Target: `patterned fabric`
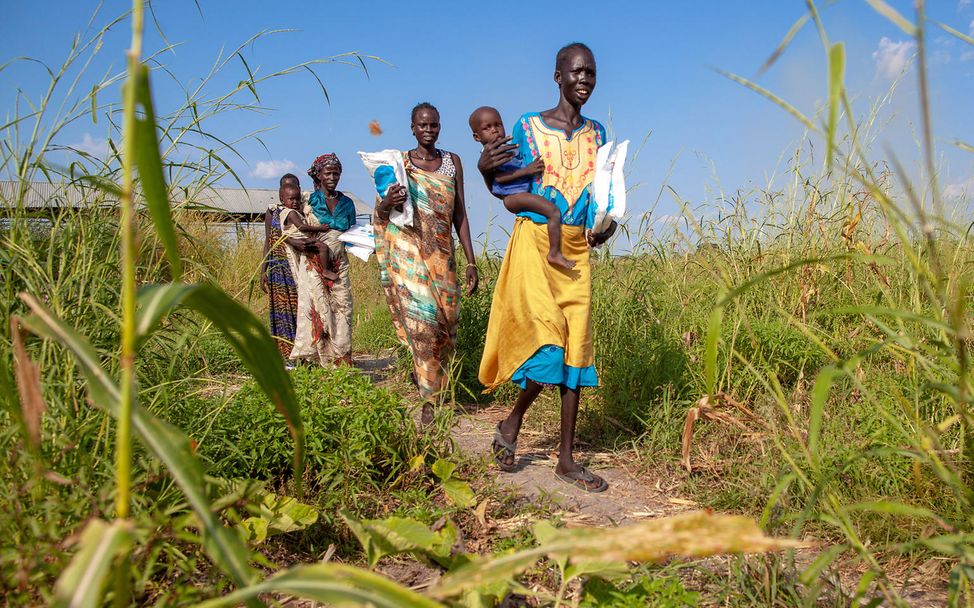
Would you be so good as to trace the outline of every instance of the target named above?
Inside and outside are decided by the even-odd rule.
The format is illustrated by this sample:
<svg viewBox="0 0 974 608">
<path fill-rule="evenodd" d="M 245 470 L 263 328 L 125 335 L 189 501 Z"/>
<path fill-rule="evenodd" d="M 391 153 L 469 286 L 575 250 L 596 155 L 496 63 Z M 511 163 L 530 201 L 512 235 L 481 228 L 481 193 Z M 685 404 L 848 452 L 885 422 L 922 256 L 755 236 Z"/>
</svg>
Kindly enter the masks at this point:
<svg viewBox="0 0 974 608">
<path fill-rule="evenodd" d="M 297 316 L 295 337 L 290 359 L 314 359 L 322 366 L 326 366 L 342 355 L 333 339 L 336 334 L 335 317 L 321 272 L 320 263 L 316 255 L 307 255 L 289 244 L 286 249 L 290 268 L 296 282 L 298 294 Z M 292 209 L 285 209 L 282 213 L 282 225 L 291 214 L 295 214 L 292 222 L 298 225 L 302 224 L 301 214 Z M 284 226 L 284 236 L 302 236 L 299 230 L 293 226 Z"/>
<path fill-rule="evenodd" d="M 449 152 L 442 152 L 443 163 L 437 171 L 427 171 L 412 165 L 408 153 L 404 153 L 409 192 L 416 206 L 412 227 L 401 228 L 377 217 L 374 222 L 376 251 L 380 272 L 380 278 L 398 337 L 410 350 L 413 358 L 415 376 L 422 398 L 435 401 L 447 387 L 447 359 L 452 354 L 455 343 L 459 294 L 451 229 L 456 192 L 455 168 Z"/>
<path fill-rule="evenodd" d="M 338 192 L 339 199 L 333 211 L 329 210 L 324 192 L 316 189 L 310 196 L 308 203 L 319 224 L 327 224 L 335 230 L 344 232 L 356 223 L 356 217 L 354 201 L 343 193 Z"/>
<path fill-rule="evenodd" d="M 283 207 L 275 206 L 271 211 L 271 217 L 269 239 L 271 244 L 266 265 L 268 280 L 269 314 L 270 330 L 280 353 L 285 360 L 290 357 L 295 334 L 298 297 L 297 288 L 290 269 L 286 251 L 287 246 L 283 240 L 280 213 Z"/>
<path fill-rule="evenodd" d="M 453 178 L 456 176 L 456 167 L 451 153 L 437 148 L 437 152 L 442 160 L 440 166 L 431 172 Z M 406 152 L 405 157 L 407 162 L 411 162 L 410 152 Z"/>
<path fill-rule="evenodd" d="M 544 216 L 528 211 L 520 213 L 500 270 L 493 297 L 484 352 L 479 373 L 481 381 L 489 390 L 510 379 L 522 387 L 530 380 L 544 384 L 559 384 L 572 388 L 597 385 L 591 334 L 591 279 L 588 248 L 583 229 L 593 226 L 595 207 L 592 197 L 596 151 L 606 140 L 604 127 L 596 121 L 583 117 L 582 123 L 570 136 L 547 125 L 538 112 L 520 116 L 512 131 L 512 141 L 526 165 L 541 157 L 546 171 L 532 181 L 531 192 L 552 201 L 562 213 L 562 252 L 577 263 L 574 271 L 564 271 L 545 263 L 548 242 Z"/>
<path fill-rule="evenodd" d="M 533 179 L 531 191 L 553 202 L 562 213 L 562 225 L 582 225 L 590 228 L 593 224 L 595 207 L 592 203 L 592 183 L 594 179 L 596 152 L 606 141 L 605 129 L 599 122 L 584 117 L 581 125 L 568 138 L 565 132 L 548 126 L 539 113 L 528 113 L 520 117 L 512 131 L 512 143 L 518 146 L 518 151 L 526 165 L 541 157 L 546 171 Z M 546 217 L 526 210 L 518 214 L 538 223 L 546 223 Z"/>
</svg>

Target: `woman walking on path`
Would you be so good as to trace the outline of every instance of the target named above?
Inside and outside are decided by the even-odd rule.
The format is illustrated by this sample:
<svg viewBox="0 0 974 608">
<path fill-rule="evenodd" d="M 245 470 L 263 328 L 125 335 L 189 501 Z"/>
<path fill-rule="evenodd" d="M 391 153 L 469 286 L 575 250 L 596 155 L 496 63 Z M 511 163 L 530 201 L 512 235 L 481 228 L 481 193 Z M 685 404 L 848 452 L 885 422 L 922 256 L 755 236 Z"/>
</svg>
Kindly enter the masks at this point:
<svg viewBox="0 0 974 608">
<path fill-rule="evenodd" d="M 448 359 L 453 352 L 456 334 L 459 294 L 452 227 L 456 232 L 467 261 L 464 274 L 467 295 L 473 294 L 479 283 L 464 201 L 463 172 L 459 156 L 435 147 L 440 131 L 440 116 L 435 107 L 427 103 L 420 103 L 411 111 L 412 129 L 418 145 L 403 154 L 408 181 L 408 192 L 415 205 L 412 226 L 400 227 L 388 221 L 393 208 L 401 209 L 407 198 L 405 185 L 393 185 L 377 203 L 374 227 L 380 278 L 398 337 L 409 348 L 414 364 L 414 379 L 424 400 L 422 421 L 425 425 L 432 420 L 433 404 L 442 400 L 448 379 Z"/>
<path fill-rule="evenodd" d="M 581 115 L 580 109 L 589 98 L 596 84 L 596 64 L 590 48 L 575 42 L 557 52 L 554 77 L 561 93 L 557 106 L 544 112 L 523 114 L 514 127 L 510 146 L 503 139 L 486 146 L 477 166 L 489 182 L 492 172 L 519 152 L 526 164 L 541 158 L 545 170 L 532 181 L 531 192 L 552 201 L 561 210 L 563 255 L 576 264 L 571 270 L 546 263 L 549 248 L 545 217 L 531 212 L 519 212 L 495 287 L 479 379 L 490 390 L 511 379 L 522 388 L 511 414 L 497 426 L 492 450 L 501 469 L 514 470 L 517 440 L 524 414 L 545 385 L 558 385 L 561 397 L 560 454 L 554 473 L 561 479 L 591 493 L 606 490 L 606 481 L 574 462 L 572 452 L 581 386 L 598 386 L 591 335 L 591 278 L 588 247 L 603 244 L 615 230 L 615 223 L 606 232 L 594 235 L 587 231 L 593 224 L 592 184 L 597 149 L 606 142 L 603 125 Z"/>
<path fill-rule="evenodd" d="M 356 217 L 354 202 L 337 188 L 342 172 L 342 165 L 336 154 L 330 153 L 317 157 L 308 171 L 316 187 L 309 199 L 310 214 L 309 221 L 302 231 L 306 233 L 316 233 L 321 247 L 327 248 L 329 269 L 337 278 L 325 280 L 325 294 L 332 319 L 332 331 L 326 342 L 326 356 L 331 363 L 351 365 L 352 344 L 351 335 L 353 316 L 353 307 L 348 256 L 344 244 L 339 239 L 340 235 L 355 225 Z"/>
<path fill-rule="evenodd" d="M 297 288 L 289 266 L 286 250 L 287 246 L 282 236 L 281 212 L 285 210 L 284 205 L 279 201 L 269 206 L 265 214 L 265 231 L 264 254 L 261 272 L 261 290 L 268 294 L 269 302 L 269 322 L 271 334 L 288 368 L 292 366 L 289 360 L 295 336 L 298 297 Z M 280 186 L 290 183 L 299 186 L 299 179 L 291 173 L 282 176 Z"/>
</svg>

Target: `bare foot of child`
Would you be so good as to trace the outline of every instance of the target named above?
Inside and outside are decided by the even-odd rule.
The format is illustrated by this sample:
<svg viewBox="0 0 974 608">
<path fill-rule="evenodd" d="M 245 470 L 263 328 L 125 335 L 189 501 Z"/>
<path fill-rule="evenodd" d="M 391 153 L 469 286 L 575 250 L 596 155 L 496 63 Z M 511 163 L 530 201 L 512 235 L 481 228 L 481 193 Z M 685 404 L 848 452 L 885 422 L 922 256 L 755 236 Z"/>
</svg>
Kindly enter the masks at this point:
<svg viewBox="0 0 974 608">
<path fill-rule="evenodd" d="M 574 268 L 577 262 L 566 259 L 560 252 L 550 252 L 547 256 L 547 260 L 550 264 L 569 270 Z"/>
</svg>

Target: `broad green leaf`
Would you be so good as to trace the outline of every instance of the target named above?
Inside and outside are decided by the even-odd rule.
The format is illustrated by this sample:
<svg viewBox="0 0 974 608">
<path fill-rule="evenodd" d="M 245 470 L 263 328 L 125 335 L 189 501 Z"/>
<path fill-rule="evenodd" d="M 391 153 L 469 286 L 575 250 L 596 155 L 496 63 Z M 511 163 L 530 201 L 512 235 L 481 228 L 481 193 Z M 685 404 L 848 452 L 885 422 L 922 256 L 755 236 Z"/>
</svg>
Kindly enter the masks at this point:
<svg viewBox="0 0 974 608">
<path fill-rule="evenodd" d="M 817 132 L 818 130 L 813 123 L 796 108 L 768 90 L 747 79 L 727 71 L 716 69 L 718 73 L 744 86 L 761 95 L 781 108 L 798 120 L 812 132 Z"/>
<path fill-rule="evenodd" d="M 450 479 L 456 467 L 456 464 L 443 459 L 439 459 L 432 465 L 432 470 L 435 476 L 442 481 Z"/>
<path fill-rule="evenodd" d="M 296 488 L 300 496 L 303 475 L 305 438 L 300 412 L 293 386 L 285 370 L 278 351 L 265 324 L 254 316 L 251 311 L 215 286 L 207 284 L 186 285 L 173 283 L 164 285 L 150 285 L 140 289 L 138 299 L 140 309 L 137 324 L 137 333 L 141 341 L 151 334 L 166 315 L 181 305 L 201 313 L 219 329 L 268 398 L 285 420 L 295 444 L 293 471 Z"/>
<path fill-rule="evenodd" d="M 717 362 L 718 345 L 721 328 L 723 309 L 721 305 L 712 310 L 708 323 L 708 328 L 705 340 L 704 370 L 705 382 L 705 387 L 708 395 L 714 396 L 716 390 Z"/>
<path fill-rule="evenodd" d="M 132 411 L 132 427 L 151 452 L 165 464 L 169 473 L 180 487 L 200 521 L 204 531 L 204 547 L 208 554 L 238 588 L 247 584 L 252 580 L 254 574 L 249 564 L 247 551 L 239 537 L 223 526 L 212 511 L 205 489 L 202 467 L 196 458 L 188 438 L 178 429 L 154 416 L 136 403 Z M 34 314 L 21 322 L 34 333 L 60 343 L 72 352 L 79 368 L 85 377 L 91 403 L 115 417 L 119 414 L 120 389 L 113 379 L 103 369 L 97 354 L 87 339 L 77 332 L 30 295 L 22 294 L 22 298 Z"/>
<path fill-rule="evenodd" d="M 268 492 L 261 501 L 258 516 L 246 518 L 240 523 L 247 536 L 247 540 L 256 544 L 260 544 L 269 537 L 281 534 L 305 529 L 317 521 L 318 513 L 313 507 L 299 502 L 294 497 L 280 496 Z"/>
<path fill-rule="evenodd" d="M 99 519 L 93 519 L 87 525 L 81 535 L 79 544 L 80 548 L 72 558 L 66 569 L 60 575 L 55 586 L 55 595 L 52 605 L 56 608 L 80 608 L 101 606 L 102 593 L 105 581 L 114 570 L 113 566 L 117 556 L 128 549 L 133 539 L 133 526 L 129 520 L 115 520 L 111 524 Z"/>
<path fill-rule="evenodd" d="M 449 500 L 457 506 L 463 508 L 471 507 L 475 502 L 475 495 L 469 483 L 465 481 L 457 479 L 448 479 L 441 483 Z"/>
<path fill-rule="evenodd" d="M 821 429 L 824 410 L 830 390 L 835 378 L 841 371 L 834 366 L 830 365 L 821 369 L 818 373 L 813 387 L 809 418 L 808 447 L 816 467 L 819 460 L 817 451 Z"/>
<path fill-rule="evenodd" d="M 268 537 L 269 524 L 267 520 L 260 517 L 249 517 L 240 522 L 240 526 L 244 532 L 247 541 L 254 544 L 262 544 Z"/>
<path fill-rule="evenodd" d="M 903 32 L 912 37 L 916 35 L 916 26 L 904 17 L 896 9 L 892 7 L 883 0 L 866 0 L 869 5 L 877 12 L 884 16 L 902 30 Z"/>
<path fill-rule="evenodd" d="M 845 57 L 844 44 L 836 43 L 829 49 L 829 110 L 827 132 L 827 142 L 826 157 L 827 167 L 831 169 L 835 152 L 835 138 L 838 122 L 840 107 L 844 89 Z"/>
<path fill-rule="evenodd" d="M 267 593 L 286 594 L 331 604 L 366 606 L 377 608 L 446 608 L 441 604 L 425 597 L 380 575 L 355 567 L 332 563 L 301 565 L 284 571 L 262 582 L 220 597 L 198 604 L 195 608 L 216 608 L 237 606 L 243 601 L 256 599 L 259 595 Z"/>
<path fill-rule="evenodd" d="M 357 520 L 343 510 L 340 515 L 355 535 L 365 550 L 370 567 L 374 567 L 381 558 L 402 553 L 410 553 L 419 558 L 429 558 L 443 565 L 449 557 L 458 534 L 454 524 L 450 521 L 441 529 L 435 532 L 420 522 L 409 518 L 394 517 L 377 520 Z"/>
<path fill-rule="evenodd" d="M 178 249 L 174 224 L 168 199 L 168 192 L 163 175 L 162 161 L 159 151 L 156 123 L 151 94 L 148 67 L 141 63 L 137 68 L 136 79 L 126 86 L 135 86 L 136 103 L 141 107 L 141 115 L 136 119 L 135 130 L 135 159 L 145 200 L 160 240 L 166 252 L 171 268 L 172 278 L 178 281 L 181 275 L 181 259 Z"/>
</svg>

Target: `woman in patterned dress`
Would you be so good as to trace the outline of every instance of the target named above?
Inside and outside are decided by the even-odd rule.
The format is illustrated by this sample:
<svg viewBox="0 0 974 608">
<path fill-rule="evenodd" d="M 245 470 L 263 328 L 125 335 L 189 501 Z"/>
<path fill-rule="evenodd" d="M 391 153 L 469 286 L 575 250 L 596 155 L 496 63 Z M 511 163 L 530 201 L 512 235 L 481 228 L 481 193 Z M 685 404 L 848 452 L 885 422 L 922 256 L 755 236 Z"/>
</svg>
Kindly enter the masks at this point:
<svg viewBox="0 0 974 608">
<path fill-rule="evenodd" d="M 378 200 L 374 225 L 380 277 L 398 337 L 409 349 L 414 362 L 414 378 L 423 399 L 422 423 L 427 424 L 432 420 L 433 404 L 442 400 L 448 379 L 448 359 L 453 352 L 456 334 L 459 294 L 452 227 L 456 231 L 467 262 L 464 273 L 467 296 L 473 294 L 479 283 L 464 201 L 463 172 L 459 156 L 435 147 L 440 131 L 440 117 L 436 108 L 429 103 L 420 103 L 411 111 L 412 131 L 417 141 L 417 147 L 404 153 L 404 162 L 408 178 L 408 191 L 415 206 L 412 226 L 400 227 L 388 221 L 393 208 L 401 209 L 407 198 L 406 186 L 398 184 L 389 188 L 385 197 Z"/>
<path fill-rule="evenodd" d="M 284 361 L 291 367 L 289 360 L 295 336 L 298 295 L 296 285 L 289 266 L 286 250 L 286 245 L 282 235 L 281 212 L 285 209 L 279 201 L 269 206 L 265 214 L 265 232 L 264 255 L 261 273 L 261 289 L 269 296 L 269 323 L 271 333 Z M 298 178 L 290 173 L 283 176 L 280 181 L 280 186 L 290 183 L 299 184 Z"/>
</svg>

